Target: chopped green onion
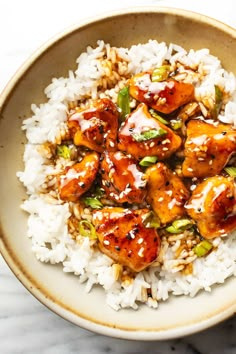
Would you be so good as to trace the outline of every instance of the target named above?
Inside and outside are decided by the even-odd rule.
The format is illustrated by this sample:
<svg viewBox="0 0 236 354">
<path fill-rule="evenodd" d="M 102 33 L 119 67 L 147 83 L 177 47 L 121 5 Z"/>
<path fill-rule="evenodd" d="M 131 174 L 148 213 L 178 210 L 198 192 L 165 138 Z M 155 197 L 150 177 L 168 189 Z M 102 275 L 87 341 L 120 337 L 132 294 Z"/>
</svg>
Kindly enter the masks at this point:
<svg viewBox="0 0 236 354">
<path fill-rule="evenodd" d="M 169 123 L 169 122 L 157 114 L 157 113 L 154 109 L 150 109 L 149 111 L 152 116 L 153 117 L 163 124 L 166 125 L 170 124 Z"/>
<path fill-rule="evenodd" d="M 119 91 L 118 95 L 117 104 L 120 109 L 120 116 L 122 121 L 124 121 L 126 117 L 130 112 L 130 100 L 129 91 L 129 87 L 125 87 Z"/>
<path fill-rule="evenodd" d="M 176 234 L 181 233 L 187 229 L 191 228 L 193 224 L 191 220 L 187 219 L 181 219 L 173 221 L 172 225 L 169 226 L 164 229 L 170 233 Z"/>
<path fill-rule="evenodd" d="M 193 248 L 194 253 L 199 257 L 202 257 L 209 253 L 213 246 L 209 241 L 205 240 L 202 241 Z"/>
<path fill-rule="evenodd" d="M 154 69 L 152 73 L 151 78 L 152 82 L 160 82 L 166 80 L 168 78 L 170 71 L 170 66 L 168 65 L 164 65 Z"/>
<path fill-rule="evenodd" d="M 89 237 L 91 239 L 96 239 L 97 237 L 96 233 L 95 228 L 92 224 L 92 223 L 86 220 L 82 220 L 81 222 L 80 220 L 78 227 L 80 235 L 84 237 Z"/>
<path fill-rule="evenodd" d="M 182 121 L 183 120 L 174 120 L 176 121 L 172 121 L 171 124 L 172 129 L 177 130 L 181 128 L 183 124 Z"/>
<path fill-rule="evenodd" d="M 160 226 L 160 221 L 156 214 L 155 215 L 153 211 L 150 211 L 150 212 L 146 214 L 143 220 L 143 224 L 144 224 L 146 228 L 159 228 Z"/>
<path fill-rule="evenodd" d="M 179 229 L 184 229 L 184 230 L 190 227 L 192 227 L 192 223 L 193 224 L 191 220 L 187 219 L 178 219 L 180 220 L 175 220 L 172 224 L 174 228 Z"/>
<path fill-rule="evenodd" d="M 236 167 L 225 167 L 224 170 L 232 177 L 236 177 Z"/>
<path fill-rule="evenodd" d="M 65 159 L 70 159 L 70 148 L 66 145 L 57 145 L 57 152 L 56 150 L 57 155 L 64 158 Z"/>
<path fill-rule="evenodd" d="M 175 234 L 181 233 L 184 231 L 181 229 L 177 229 L 172 225 L 171 225 L 167 227 L 166 226 L 165 230 L 170 233 Z"/>
<path fill-rule="evenodd" d="M 139 163 L 140 166 L 147 167 L 152 165 L 156 163 L 158 159 L 157 156 L 147 156 L 143 158 Z"/>
<path fill-rule="evenodd" d="M 152 129 L 148 131 L 145 131 L 139 134 L 140 133 L 133 133 L 132 135 L 133 139 L 137 141 L 137 142 L 141 142 L 149 140 L 155 138 L 165 136 L 167 133 L 167 131 L 161 128 L 157 129 Z"/>
<path fill-rule="evenodd" d="M 211 114 L 212 112 L 213 119 L 217 119 L 219 113 L 222 105 L 223 99 L 223 93 L 217 84 L 216 86 L 215 84 L 215 100 L 214 109 L 213 107 Z"/>
<path fill-rule="evenodd" d="M 83 200 L 87 207 L 88 206 L 89 206 L 94 209 L 99 209 L 103 207 L 103 205 L 97 198 L 87 197 L 83 199 Z"/>
</svg>

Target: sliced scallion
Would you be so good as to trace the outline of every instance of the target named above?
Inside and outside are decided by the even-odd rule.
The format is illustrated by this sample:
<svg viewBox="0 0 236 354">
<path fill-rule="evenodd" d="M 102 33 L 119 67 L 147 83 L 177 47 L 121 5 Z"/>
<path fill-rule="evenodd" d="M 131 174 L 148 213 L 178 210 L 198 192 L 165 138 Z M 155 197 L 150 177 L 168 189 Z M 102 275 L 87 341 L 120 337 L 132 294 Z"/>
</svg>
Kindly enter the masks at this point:
<svg viewBox="0 0 236 354">
<path fill-rule="evenodd" d="M 146 214 L 143 220 L 143 224 L 144 224 L 146 228 L 160 228 L 161 224 L 160 226 L 160 221 L 157 215 L 152 211 L 150 211 L 150 212 Z"/>
<path fill-rule="evenodd" d="M 92 223 L 86 220 L 83 220 L 79 222 L 78 227 L 80 235 L 84 237 L 89 237 L 91 239 L 96 239 L 97 237 L 96 233 L 95 228 Z"/>
<path fill-rule="evenodd" d="M 181 219 L 173 221 L 171 225 L 165 228 L 166 231 L 173 234 L 178 234 L 183 232 L 187 229 L 191 228 L 193 224 L 191 220 L 187 219 Z"/>
<path fill-rule="evenodd" d="M 87 207 L 88 206 L 89 206 L 94 209 L 99 209 L 103 207 L 103 205 L 97 198 L 87 197 L 83 199 L 83 200 Z"/>
<path fill-rule="evenodd" d="M 181 128 L 183 124 L 182 121 L 183 120 L 176 120 L 171 122 L 171 126 L 173 130 L 177 130 Z"/>
<path fill-rule="evenodd" d="M 66 145 L 57 145 L 57 149 L 56 152 L 59 157 L 63 157 L 65 159 L 70 159 L 70 148 Z"/>
<path fill-rule="evenodd" d="M 191 220 L 187 219 L 179 219 L 174 221 L 173 221 L 172 225 L 177 229 L 183 229 L 181 230 L 185 229 L 184 230 L 188 228 L 192 227 L 193 224 Z"/>
<path fill-rule="evenodd" d="M 133 139 L 137 141 L 137 142 L 141 142 L 149 140 L 155 138 L 165 136 L 167 133 L 167 131 L 161 128 L 157 129 L 153 129 L 146 131 L 143 132 L 139 134 L 140 133 L 133 133 L 132 135 Z"/>
<path fill-rule="evenodd" d="M 164 81 L 168 78 L 170 71 L 170 66 L 168 65 L 163 65 L 159 67 L 154 69 L 152 73 L 151 78 L 152 82 L 159 82 Z"/>
<path fill-rule="evenodd" d="M 199 257 L 202 257 L 209 253 L 213 246 L 209 241 L 205 240 L 202 241 L 193 248 L 194 253 Z"/>
<path fill-rule="evenodd" d="M 125 87 L 119 91 L 117 100 L 117 104 L 120 109 L 120 117 L 122 121 L 124 121 L 126 117 L 130 112 L 130 100 L 129 91 L 129 87 Z"/>
<path fill-rule="evenodd" d="M 150 109 L 149 111 L 152 116 L 153 117 L 163 124 L 166 125 L 170 124 L 169 123 L 169 122 L 160 116 L 159 115 L 154 109 Z"/>
<path fill-rule="evenodd" d="M 139 163 L 139 165 L 144 167 L 148 167 L 156 163 L 158 159 L 157 156 L 147 156 L 143 158 Z"/>
<path fill-rule="evenodd" d="M 170 233 L 174 234 L 178 234 L 183 232 L 183 230 L 181 229 L 177 229 L 172 225 L 171 225 L 167 227 L 166 226 L 165 230 Z"/>
<path fill-rule="evenodd" d="M 215 85 L 215 103 L 212 111 L 212 115 L 213 119 L 217 119 L 219 113 L 223 102 L 223 93 L 219 86 L 217 85 Z"/>
<path fill-rule="evenodd" d="M 232 177 L 236 177 L 236 167 L 231 166 L 229 167 L 225 167 L 224 170 Z"/>
</svg>

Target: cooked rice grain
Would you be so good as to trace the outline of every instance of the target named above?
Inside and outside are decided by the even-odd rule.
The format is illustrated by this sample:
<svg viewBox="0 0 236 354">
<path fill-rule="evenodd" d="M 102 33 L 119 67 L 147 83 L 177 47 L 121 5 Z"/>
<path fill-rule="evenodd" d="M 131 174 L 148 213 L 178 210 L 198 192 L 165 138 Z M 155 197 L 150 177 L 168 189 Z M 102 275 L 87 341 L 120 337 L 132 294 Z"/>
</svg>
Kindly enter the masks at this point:
<svg viewBox="0 0 236 354">
<path fill-rule="evenodd" d="M 137 309 L 140 302 L 156 309 L 160 301 L 166 301 L 171 294 L 195 296 L 200 290 L 210 291 L 214 284 L 224 282 L 226 278 L 236 274 L 236 236 L 213 240 L 214 250 L 207 257 L 197 258 L 186 246 L 195 241 L 188 240 L 184 248 L 182 243 L 183 235 L 173 236 L 163 239 L 161 251 L 156 262 L 148 269 L 136 275 L 122 273 L 122 267 L 100 252 L 88 238 L 78 236 L 73 238 L 69 231 L 80 218 L 90 219 L 90 211 L 76 206 L 72 210 L 68 203 L 61 203 L 47 188 L 53 188 L 54 178 L 64 166 L 60 160 L 56 165 L 50 159 L 50 153 L 44 144 L 60 144 L 67 132 L 66 120 L 68 112 L 78 104 L 82 107 L 89 105 L 92 99 L 107 97 L 116 102 L 119 89 L 125 86 L 127 79 L 132 75 L 160 65 L 168 59 L 173 68 L 179 68 L 177 79 L 196 83 L 196 96 L 203 116 L 207 115 L 207 110 L 204 104 L 206 97 L 212 97 L 215 85 L 219 85 L 225 92 L 224 110 L 220 112 L 219 119 L 236 127 L 236 80 L 233 74 L 225 71 L 218 59 L 210 54 L 208 49 L 186 51 L 178 45 L 159 43 L 155 40 L 151 40 L 144 44 L 134 45 L 130 48 L 114 48 L 100 40 L 96 48 L 89 47 L 77 60 L 78 67 L 75 72 L 69 71 L 67 78 L 54 78 L 45 91 L 48 102 L 38 106 L 32 105 L 32 116 L 24 120 L 22 129 L 25 131 L 28 141 L 25 147 L 24 159 L 25 169 L 17 175 L 26 188 L 29 197 L 21 207 L 29 214 L 28 223 L 28 235 L 32 241 L 32 250 L 41 262 L 62 263 L 64 272 L 71 272 L 78 276 L 80 282 L 86 282 L 85 291 L 90 291 L 95 284 L 101 284 L 106 294 L 107 303 L 115 310 L 127 307 Z M 182 69 L 185 65 L 189 68 L 187 74 Z M 69 229 L 70 220 L 74 220 Z M 75 219 L 70 219 L 73 213 Z M 134 100 L 132 106 L 136 105 Z"/>
</svg>

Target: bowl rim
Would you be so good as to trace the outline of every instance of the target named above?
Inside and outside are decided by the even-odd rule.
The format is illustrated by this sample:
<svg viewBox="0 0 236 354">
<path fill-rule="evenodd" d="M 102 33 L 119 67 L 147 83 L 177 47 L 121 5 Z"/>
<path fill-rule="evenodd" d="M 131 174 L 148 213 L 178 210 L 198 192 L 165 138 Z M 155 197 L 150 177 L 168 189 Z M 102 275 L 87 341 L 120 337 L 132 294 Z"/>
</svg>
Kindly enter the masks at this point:
<svg viewBox="0 0 236 354">
<path fill-rule="evenodd" d="M 73 313 L 64 305 L 54 301 L 37 285 L 37 281 L 21 269 L 20 263 L 12 255 L 10 248 L 4 238 L 3 232 L 0 225 L 0 253 L 9 267 L 16 277 L 33 296 L 49 309 L 58 315 L 82 328 L 95 332 L 99 334 L 122 339 L 151 341 L 172 339 L 181 337 L 199 332 L 215 325 L 223 321 L 232 316 L 236 313 L 236 304 L 232 304 L 227 308 L 209 318 L 206 318 L 199 322 L 162 331 L 150 330 L 136 330 L 119 327 L 106 325 L 101 322 L 96 322 L 83 316 Z M 161 13 L 174 16 L 174 15 L 181 16 L 201 22 L 217 28 L 228 34 L 236 40 L 236 29 L 212 17 L 188 10 L 166 6 L 152 5 L 154 6 L 137 6 L 130 9 L 126 8 L 104 12 L 101 14 L 87 18 L 76 23 L 59 32 L 44 43 L 29 56 L 17 70 L 0 94 L 0 120 L 1 118 L 1 113 L 15 87 L 34 62 L 38 60 L 49 48 L 65 38 L 72 33 L 92 24 L 116 17 L 127 15 L 136 14 Z"/>
</svg>

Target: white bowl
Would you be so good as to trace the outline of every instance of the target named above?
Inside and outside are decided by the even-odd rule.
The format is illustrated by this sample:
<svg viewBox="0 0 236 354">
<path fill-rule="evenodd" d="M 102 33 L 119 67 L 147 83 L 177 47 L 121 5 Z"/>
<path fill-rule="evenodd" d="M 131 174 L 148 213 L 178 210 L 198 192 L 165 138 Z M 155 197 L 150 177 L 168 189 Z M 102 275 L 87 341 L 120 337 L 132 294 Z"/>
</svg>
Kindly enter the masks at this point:
<svg viewBox="0 0 236 354">
<path fill-rule="evenodd" d="M 187 49 L 207 47 L 212 53 L 221 59 L 226 69 L 236 72 L 236 31 L 220 22 L 195 13 L 170 8 L 152 7 L 150 8 L 137 8 L 128 12 L 120 11 L 96 18 L 72 28 L 50 41 L 30 57 L 14 76 L 0 97 L 0 168 L 1 172 L 0 183 L 0 217 L 1 223 L 0 250 L 7 263 L 17 277 L 35 297 L 53 311 L 68 320 L 84 328 L 106 335 L 122 338 L 142 340 L 159 340 L 179 337 L 205 329 L 233 315 L 236 309 L 236 278 L 231 278 L 221 285 L 214 287 L 210 293 L 202 292 L 194 298 L 184 297 L 172 297 L 167 301 L 162 303 L 157 310 L 142 306 L 136 311 L 127 309 L 116 312 L 106 305 L 104 293 L 101 288 L 95 288 L 88 295 L 85 291 L 85 286 L 80 284 L 75 276 L 63 273 L 61 267 L 44 264 L 37 261 L 31 250 L 31 242 L 26 236 L 27 218 L 20 208 L 20 204 L 25 197 L 25 191 L 16 177 L 16 172 L 23 169 L 22 156 L 25 138 L 21 129 L 22 119 L 30 114 L 30 106 L 32 102 L 39 103 L 45 100 L 43 89 L 49 84 L 52 77 L 64 76 L 70 68 L 75 69 L 75 60 L 88 45 L 94 45 L 99 38 L 116 46 L 127 46 L 153 38 L 161 41 L 177 43 Z"/>
</svg>

